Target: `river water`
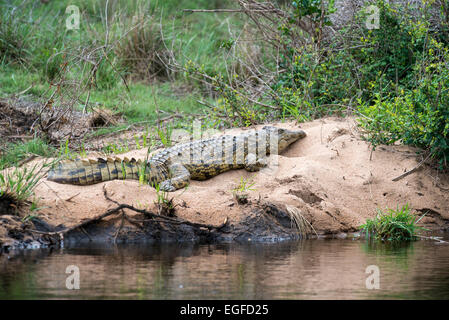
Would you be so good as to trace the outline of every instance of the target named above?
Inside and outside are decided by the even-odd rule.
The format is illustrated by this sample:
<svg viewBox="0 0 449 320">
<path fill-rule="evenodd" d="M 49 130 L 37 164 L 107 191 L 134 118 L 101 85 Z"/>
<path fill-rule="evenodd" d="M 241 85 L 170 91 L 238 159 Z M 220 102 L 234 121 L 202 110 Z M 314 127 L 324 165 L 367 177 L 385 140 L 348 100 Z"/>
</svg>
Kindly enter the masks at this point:
<svg viewBox="0 0 449 320">
<path fill-rule="evenodd" d="M 271 244 L 220 244 L 215 245 L 181 244 L 119 245 L 70 247 L 52 250 L 27 250 L 15 255 L 3 253 L 0 257 L 0 299 L 118 299 L 314 299 L 449 299 L 449 245 L 428 240 L 424 240 L 398 245 L 371 243 L 361 240 L 303 240 L 305 241 Z M 79 269 L 79 290 L 69 290 L 66 285 L 73 286 L 76 273 Z M 77 266 L 73 270 L 68 266 Z"/>
</svg>

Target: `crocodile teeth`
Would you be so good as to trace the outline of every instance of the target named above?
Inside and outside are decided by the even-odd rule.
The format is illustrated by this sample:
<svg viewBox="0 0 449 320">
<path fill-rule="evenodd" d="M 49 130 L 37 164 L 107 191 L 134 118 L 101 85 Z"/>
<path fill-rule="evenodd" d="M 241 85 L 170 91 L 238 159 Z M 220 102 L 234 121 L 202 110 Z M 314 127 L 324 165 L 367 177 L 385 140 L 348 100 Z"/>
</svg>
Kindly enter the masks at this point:
<svg viewBox="0 0 449 320">
<path fill-rule="evenodd" d="M 85 159 L 81 160 L 82 164 L 86 166 L 90 165 L 90 162 L 87 160 L 83 160 Z"/>
<path fill-rule="evenodd" d="M 91 163 L 89 164 L 97 164 L 98 162 L 99 161 L 92 159 L 87 160 Z"/>
<path fill-rule="evenodd" d="M 115 157 L 114 161 L 117 162 L 121 162 L 122 161 L 119 157 Z"/>
<path fill-rule="evenodd" d="M 110 157 L 108 157 L 107 160 L 107 162 L 112 163 L 114 163 L 114 159 Z"/>
<path fill-rule="evenodd" d="M 129 163 L 130 162 L 129 158 L 125 157 L 124 157 L 123 161 L 126 163 Z"/>
</svg>

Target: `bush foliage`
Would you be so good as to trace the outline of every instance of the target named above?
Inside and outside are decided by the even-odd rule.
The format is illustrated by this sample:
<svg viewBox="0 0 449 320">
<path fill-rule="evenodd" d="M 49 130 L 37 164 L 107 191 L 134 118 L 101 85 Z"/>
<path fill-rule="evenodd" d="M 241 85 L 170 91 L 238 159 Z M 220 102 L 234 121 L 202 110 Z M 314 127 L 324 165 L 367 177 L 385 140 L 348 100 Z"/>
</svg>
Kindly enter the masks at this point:
<svg viewBox="0 0 449 320">
<path fill-rule="evenodd" d="M 353 23 L 331 29 L 325 29 L 331 23 L 329 17 L 335 10 L 333 1 L 316 0 L 312 1 L 294 1 L 290 7 L 291 17 L 287 24 L 279 25 L 279 36 L 283 49 L 279 66 L 284 72 L 279 72 L 272 85 L 275 94 L 274 103 L 280 107 L 282 116 L 292 116 L 301 121 L 309 120 L 327 115 L 339 115 L 353 113 L 360 115 L 359 122 L 365 133 L 365 137 L 374 147 L 380 144 L 391 144 L 398 141 L 424 149 L 438 162 L 440 168 L 446 167 L 449 155 L 449 39 L 447 31 L 447 24 L 449 13 L 447 3 L 443 1 L 423 1 L 415 8 L 399 3 L 395 5 L 383 0 L 367 2 L 365 6 L 376 5 L 379 9 L 379 29 L 368 29 L 365 24 L 368 11 L 360 10 Z M 306 17 L 316 25 L 308 32 L 300 31 L 304 41 L 296 41 L 295 27 Z M 324 37 L 323 32 L 331 32 L 332 36 Z M 322 32 L 316 30 L 323 27 Z"/>
</svg>

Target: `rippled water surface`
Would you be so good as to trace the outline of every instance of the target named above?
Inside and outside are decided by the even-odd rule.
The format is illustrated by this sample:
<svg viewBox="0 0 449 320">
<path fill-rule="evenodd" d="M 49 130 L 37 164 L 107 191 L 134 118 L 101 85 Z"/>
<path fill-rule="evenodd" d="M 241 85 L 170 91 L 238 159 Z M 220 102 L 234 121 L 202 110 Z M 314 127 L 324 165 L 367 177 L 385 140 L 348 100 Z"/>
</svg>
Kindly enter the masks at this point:
<svg viewBox="0 0 449 320">
<path fill-rule="evenodd" d="M 0 299 L 82 298 L 97 299 L 110 298 L 143 299 L 368 299 L 398 298 L 403 299 L 449 299 L 449 244 L 443 244 L 432 241 L 419 241 L 396 246 L 381 244 L 370 244 L 362 240 L 309 240 L 305 241 L 275 244 L 229 245 L 160 244 L 146 245 L 88 246 L 49 250 L 27 250 L 16 255 L 6 254 L 0 255 Z M 80 273 L 80 290 L 67 290 L 66 283 L 68 266 L 78 266 Z M 367 289 L 366 280 L 370 275 L 365 272 L 369 265 L 378 266 L 380 275 L 379 289 Z"/>
</svg>

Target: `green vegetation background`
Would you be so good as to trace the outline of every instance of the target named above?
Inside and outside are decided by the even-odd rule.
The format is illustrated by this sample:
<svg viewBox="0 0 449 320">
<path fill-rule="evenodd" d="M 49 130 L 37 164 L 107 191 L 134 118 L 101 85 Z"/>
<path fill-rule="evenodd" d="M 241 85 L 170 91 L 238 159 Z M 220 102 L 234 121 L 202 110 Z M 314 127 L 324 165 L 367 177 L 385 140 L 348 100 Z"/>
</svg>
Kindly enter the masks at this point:
<svg viewBox="0 0 449 320">
<path fill-rule="evenodd" d="M 69 64 L 72 79 L 86 77 L 86 65 L 69 60 L 67 53 L 102 45 L 109 21 L 109 41 L 121 39 L 115 49 L 107 53 L 108 60 L 99 64 L 89 98 L 91 103 L 122 113 L 128 122 L 157 121 L 157 110 L 195 115 L 209 115 L 207 126 L 235 126 L 288 118 L 304 121 L 332 114 L 342 115 L 355 114 L 360 116 L 360 124 L 366 131 L 366 138 L 374 145 L 400 142 L 417 146 L 429 152 L 441 168 L 446 167 L 449 148 L 448 4 L 446 0 L 423 1 L 418 9 L 402 5 L 392 5 L 382 0 L 370 1 L 380 8 L 380 28 L 369 30 L 363 25 L 367 15 L 360 11 L 357 23 L 340 27 L 331 41 L 321 41 L 320 30 L 296 33 L 297 21 L 308 18 L 321 28 L 331 25 L 329 16 L 336 11 L 333 0 L 278 1 L 273 3 L 289 14 L 290 18 L 273 24 L 279 44 L 284 50 L 278 55 L 279 61 L 273 61 L 271 53 L 276 49 L 263 42 L 247 47 L 248 56 L 256 56 L 267 71 L 285 70 L 275 73 L 255 102 L 249 85 L 235 85 L 235 79 L 250 78 L 251 74 L 243 67 L 231 73 L 227 67 L 244 62 L 245 58 L 234 53 L 237 43 L 235 36 L 251 21 L 243 13 L 188 13 L 181 9 L 206 9 L 239 8 L 236 1 L 176 0 L 153 2 L 113 0 L 109 1 L 9 1 L 0 3 L 0 95 L 4 97 L 24 91 L 31 96 L 48 98 L 51 86 L 60 77 L 65 65 Z M 65 10 L 71 3 L 81 8 L 80 30 L 67 30 L 64 25 L 68 15 Z M 182 70 L 174 70 L 168 66 L 168 51 L 172 52 Z M 255 39 L 262 35 L 253 25 L 246 37 Z M 146 23 L 130 31 L 130 27 L 140 19 Z M 306 40 L 299 46 L 295 39 L 298 35 Z M 105 20 L 106 3 L 109 11 L 109 19 Z M 263 104 L 273 106 L 272 110 L 264 109 Z M 129 92 L 123 79 L 128 79 Z M 83 109 L 80 101 L 75 107 Z M 79 100 L 86 100 L 87 92 Z M 110 132 L 113 128 L 99 133 Z"/>
</svg>

